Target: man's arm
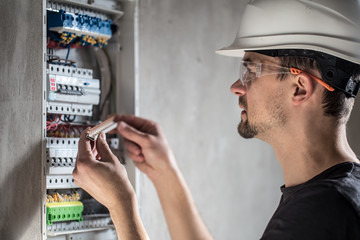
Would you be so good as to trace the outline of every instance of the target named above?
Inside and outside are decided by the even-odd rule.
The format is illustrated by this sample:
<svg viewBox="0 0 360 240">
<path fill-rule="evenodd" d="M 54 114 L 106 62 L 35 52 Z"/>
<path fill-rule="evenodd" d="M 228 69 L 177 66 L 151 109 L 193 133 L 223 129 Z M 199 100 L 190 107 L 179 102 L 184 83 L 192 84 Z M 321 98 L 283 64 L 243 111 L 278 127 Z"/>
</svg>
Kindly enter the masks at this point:
<svg viewBox="0 0 360 240">
<path fill-rule="evenodd" d="M 137 207 L 136 196 L 134 191 L 128 179 L 125 168 L 120 163 L 116 157 L 111 151 L 105 139 L 104 133 L 94 143 L 92 148 L 90 141 L 85 137 L 89 130 L 88 128 L 81 135 L 79 142 L 78 154 L 75 168 L 73 174 L 76 184 L 81 187 L 106 207 L 109 211 L 117 232 L 118 239 L 133 240 L 142 240 L 149 239 L 140 218 Z"/>
<path fill-rule="evenodd" d="M 149 177 L 154 184 L 161 202 L 172 240 L 181 239 L 213 239 L 203 222 L 196 208 L 190 192 L 184 179 L 178 167 L 174 156 L 164 136 L 160 127 L 155 123 L 145 119 L 127 115 L 117 115 L 114 120 L 119 122 L 117 130 L 125 139 L 125 146 L 129 157 L 133 159 L 136 166 Z"/>
</svg>

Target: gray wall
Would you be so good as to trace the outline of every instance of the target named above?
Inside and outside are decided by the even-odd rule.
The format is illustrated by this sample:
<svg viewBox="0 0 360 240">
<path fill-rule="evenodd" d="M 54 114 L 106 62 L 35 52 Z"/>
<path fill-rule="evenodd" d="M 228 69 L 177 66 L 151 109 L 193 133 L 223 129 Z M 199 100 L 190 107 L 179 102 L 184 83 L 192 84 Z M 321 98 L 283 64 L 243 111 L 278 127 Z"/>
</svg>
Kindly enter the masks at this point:
<svg viewBox="0 0 360 240">
<path fill-rule="evenodd" d="M 42 174 L 41 142 L 42 126 L 42 86 L 43 72 L 42 68 L 43 50 L 43 37 L 42 32 L 43 24 L 42 1 L 1 0 L 0 5 L 1 26 L 0 43 L 0 135 L 0 238 L 8 240 L 33 239 L 41 239 L 41 214 L 42 190 L 41 186 Z"/>
<path fill-rule="evenodd" d="M 280 198 L 279 188 L 283 181 L 281 170 L 270 146 L 257 140 L 244 140 L 239 137 L 236 130 L 240 115 L 240 111 L 237 105 L 238 99 L 229 90 L 230 85 L 237 79 L 239 60 L 216 55 L 214 51 L 219 48 L 231 43 L 235 36 L 244 2 L 236 0 L 172 0 L 162 1 L 140 0 L 139 17 L 139 35 L 140 39 L 139 54 L 140 77 L 139 86 L 139 105 L 140 115 L 155 120 L 161 124 L 176 155 L 181 169 L 189 185 L 202 216 L 215 239 L 259 239 Z M 140 198 L 142 218 L 151 238 L 159 240 L 170 239 L 159 201 L 152 185 L 142 174 L 140 180 Z"/>
<path fill-rule="evenodd" d="M 357 96 L 357 101 L 356 99 L 355 104 L 349 121 L 347 127 L 347 132 L 349 143 L 352 148 L 359 158 L 360 158 L 360 103 L 359 96 Z"/>
</svg>

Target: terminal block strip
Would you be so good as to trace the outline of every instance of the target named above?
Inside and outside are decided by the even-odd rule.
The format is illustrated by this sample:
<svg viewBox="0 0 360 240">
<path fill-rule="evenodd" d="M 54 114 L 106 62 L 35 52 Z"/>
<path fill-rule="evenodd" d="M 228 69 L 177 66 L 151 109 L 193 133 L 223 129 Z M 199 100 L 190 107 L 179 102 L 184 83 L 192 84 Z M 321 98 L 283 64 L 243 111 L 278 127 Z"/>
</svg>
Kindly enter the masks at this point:
<svg viewBox="0 0 360 240">
<path fill-rule="evenodd" d="M 75 33 L 77 36 L 88 35 L 105 38 L 106 40 L 110 39 L 112 35 L 111 26 L 112 21 L 109 19 L 102 19 L 101 17 L 93 16 L 87 14 L 79 13 L 74 13 L 68 12 L 62 9 L 58 11 L 56 10 L 48 10 L 48 26 L 49 30 L 54 31 L 61 33 L 66 31 L 67 32 Z"/>
<path fill-rule="evenodd" d="M 71 221 L 72 220 L 82 221 L 82 213 L 84 209 L 83 203 L 79 201 L 80 197 L 77 192 L 70 194 L 62 194 L 55 192 L 47 195 L 46 214 L 47 212 L 47 225 L 51 225 L 55 222 Z"/>
<path fill-rule="evenodd" d="M 64 10 L 70 13 L 76 13 L 85 14 L 90 16 L 97 17 L 104 19 L 111 17 L 112 20 L 116 20 L 122 17 L 124 13 L 122 11 L 99 7 L 101 6 L 95 6 L 77 1 L 67 0 L 66 1 L 62 0 L 51 0 L 47 2 L 47 7 L 46 5 L 47 10 L 57 11 L 62 10 Z"/>
<path fill-rule="evenodd" d="M 51 225 L 54 222 L 66 221 L 73 220 L 82 221 L 82 217 L 83 205 L 80 201 L 75 201 L 71 202 L 62 202 L 48 203 L 46 204 L 47 218 L 47 225 Z"/>
</svg>

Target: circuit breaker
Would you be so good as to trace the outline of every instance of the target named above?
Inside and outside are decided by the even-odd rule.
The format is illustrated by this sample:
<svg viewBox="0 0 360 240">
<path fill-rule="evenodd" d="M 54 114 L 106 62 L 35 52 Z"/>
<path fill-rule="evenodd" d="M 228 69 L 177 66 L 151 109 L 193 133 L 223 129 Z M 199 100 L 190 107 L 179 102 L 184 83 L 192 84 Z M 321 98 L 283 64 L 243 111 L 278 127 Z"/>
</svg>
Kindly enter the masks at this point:
<svg viewBox="0 0 360 240">
<path fill-rule="evenodd" d="M 44 82 L 44 116 L 46 120 L 45 133 L 46 131 L 44 154 L 45 165 L 46 191 L 44 195 L 44 212 L 43 223 L 44 239 L 64 240 L 71 239 L 103 239 L 117 239 L 115 230 L 110 217 L 108 210 L 75 184 L 72 174 L 76 161 L 79 136 L 84 129 L 95 125 L 105 119 L 107 115 L 114 112 L 116 103 L 111 54 L 107 48 L 109 43 L 119 44 L 118 39 L 112 40 L 113 35 L 120 30 L 118 24 L 124 12 L 119 9 L 119 4 L 108 4 L 112 1 L 101 1 L 104 5 L 97 5 L 95 1 L 82 1 L 55 0 L 46 2 L 46 78 Z M 119 146 L 118 138 L 114 137 L 109 139 L 110 146 L 116 151 Z"/>
</svg>

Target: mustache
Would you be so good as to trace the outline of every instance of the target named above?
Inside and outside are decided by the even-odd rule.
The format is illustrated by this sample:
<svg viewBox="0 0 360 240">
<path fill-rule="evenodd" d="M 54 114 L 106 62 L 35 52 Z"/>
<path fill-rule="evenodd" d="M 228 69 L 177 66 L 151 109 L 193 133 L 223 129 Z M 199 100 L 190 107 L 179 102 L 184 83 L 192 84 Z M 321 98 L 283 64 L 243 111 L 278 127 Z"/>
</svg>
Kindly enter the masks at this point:
<svg viewBox="0 0 360 240">
<path fill-rule="evenodd" d="M 246 111 L 247 107 L 247 102 L 245 98 L 243 97 L 239 97 L 239 105 L 243 106 L 245 109 Z"/>
</svg>

